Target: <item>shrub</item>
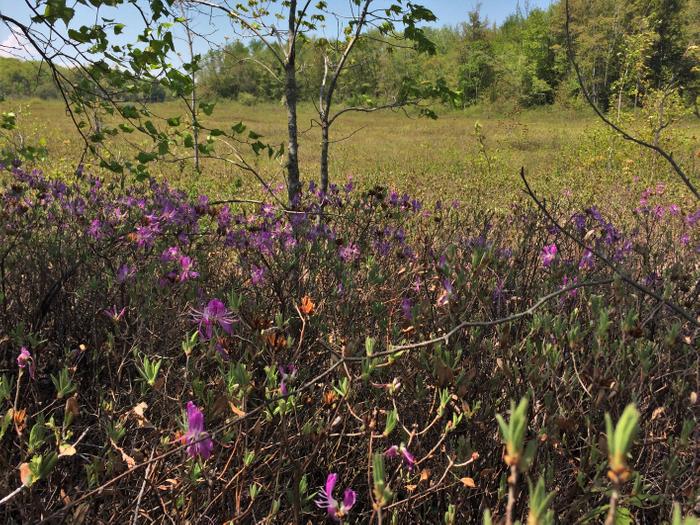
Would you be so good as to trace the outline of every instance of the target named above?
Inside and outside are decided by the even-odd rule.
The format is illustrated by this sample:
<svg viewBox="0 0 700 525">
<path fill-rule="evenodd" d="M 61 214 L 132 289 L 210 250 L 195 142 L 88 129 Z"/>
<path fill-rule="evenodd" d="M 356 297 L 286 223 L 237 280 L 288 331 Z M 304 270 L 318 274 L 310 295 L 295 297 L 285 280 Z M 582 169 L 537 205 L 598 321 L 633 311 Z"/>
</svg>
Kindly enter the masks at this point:
<svg viewBox="0 0 700 525">
<path fill-rule="evenodd" d="M 287 211 L 275 203 L 215 202 L 202 195 L 194 200 L 162 181 L 125 188 L 90 176 L 71 184 L 14 166 L 0 198 L 0 346 L 3 355 L 1 444 L 8 466 L 2 479 L 5 487 L 27 485 L 0 509 L 3 519 L 30 522 L 60 511 L 77 520 L 124 520 L 139 512 L 181 521 L 321 521 L 326 516 L 363 523 L 380 514 L 394 522 L 473 522 L 487 508 L 494 515 L 558 517 L 563 523 L 598 520 L 609 511 L 605 413 L 617 420 L 626 404 L 634 403 L 640 415 L 639 445 L 625 464 L 627 485 L 619 484 L 618 508 L 644 523 L 669 519 L 674 499 L 689 508 L 697 496 L 693 435 L 696 418 L 697 331 L 672 312 L 616 279 L 612 271 L 548 224 L 531 206 L 519 202 L 503 215 L 438 202 L 431 206 L 381 186 L 362 192 L 335 185 L 323 196 L 311 185 L 297 211 Z M 613 221 L 596 208 L 569 209 L 564 201 L 550 206 L 559 220 L 647 286 L 690 311 L 697 312 L 699 212 L 664 202 L 663 188 L 651 188 L 631 204 L 627 220 Z M 506 463 L 495 414 L 503 414 L 501 429 L 518 428 Z M 506 416 L 511 400 L 525 397 L 529 402 Z M 532 500 L 517 496 L 530 475 Z M 513 500 L 504 498 L 510 482 Z"/>
</svg>

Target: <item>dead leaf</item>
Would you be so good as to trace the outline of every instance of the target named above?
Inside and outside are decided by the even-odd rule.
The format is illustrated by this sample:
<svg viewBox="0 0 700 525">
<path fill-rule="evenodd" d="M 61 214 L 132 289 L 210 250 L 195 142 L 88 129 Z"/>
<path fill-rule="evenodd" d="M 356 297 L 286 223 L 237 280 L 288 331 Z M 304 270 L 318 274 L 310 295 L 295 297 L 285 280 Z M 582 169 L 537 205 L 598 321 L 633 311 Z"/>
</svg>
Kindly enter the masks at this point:
<svg viewBox="0 0 700 525">
<path fill-rule="evenodd" d="M 30 486 L 33 482 L 32 478 L 32 474 L 28 463 L 22 463 L 19 467 L 20 477 L 21 483 L 26 486 Z"/>
<path fill-rule="evenodd" d="M 326 390 L 323 395 L 323 400 L 325 405 L 330 405 L 334 403 L 337 397 L 335 391 L 331 390 Z"/>
<path fill-rule="evenodd" d="M 431 471 L 428 469 L 423 469 L 421 472 L 420 477 L 420 481 L 424 481 L 429 479 L 431 475 Z"/>
<path fill-rule="evenodd" d="M 143 402 L 141 402 L 134 406 L 132 410 L 138 417 L 144 418 L 145 411 L 148 407 L 147 403 Z"/>
<path fill-rule="evenodd" d="M 660 417 L 665 411 L 665 407 L 657 407 L 652 413 L 651 420 L 653 421 Z"/>
<path fill-rule="evenodd" d="M 75 396 L 70 397 L 66 400 L 65 411 L 66 414 L 71 414 L 74 419 L 79 417 L 80 413 L 80 408 L 77 399 L 77 395 L 73 395 Z"/>
<path fill-rule="evenodd" d="M 171 490 L 175 488 L 179 485 L 179 481 L 176 479 L 170 478 L 165 480 L 165 482 L 157 487 L 160 490 L 164 491 Z"/>
<path fill-rule="evenodd" d="M 152 427 L 151 423 L 149 421 L 145 416 L 145 411 L 148 407 L 147 403 L 141 402 L 132 408 L 131 412 L 135 417 L 136 420 L 139 427 L 142 428 L 147 426 Z"/>
<path fill-rule="evenodd" d="M 26 427 L 26 410 L 24 409 L 19 410 L 9 409 L 12 410 L 12 416 L 15 427 L 18 434 L 21 434 Z"/>
<path fill-rule="evenodd" d="M 230 402 L 229 401 L 229 405 L 233 413 L 239 417 L 244 417 L 246 416 L 246 412 L 245 412 L 237 407 L 236 407 L 234 403 Z"/>
<path fill-rule="evenodd" d="M 109 439 L 112 445 L 121 455 L 122 459 L 127 465 L 128 469 L 134 468 L 137 462 L 130 456 L 120 447 L 113 441 L 115 440 Z"/>
<path fill-rule="evenodd" d="M 305 295 L 301 300 L 300 309 L 301 312 L 306 315 L 310 315 L 314 313 L 315 305 L 309 296 Z"/>
<path fill-rule="evenodd" d="M 418 486 L 414 484 L 412 485 L 406 485 L 406 487 L 405 487 L 408 492 L 413 492 L 417 487 Z"/>
<path fill-rule="evenodd" d="M 213 415 L 220 416 L 225 415 L 228 411 L 229 407 L 229 403 L 228 399 L 224 396 L 219 396 L 215 401 L 212 408 Z"/>
<path fill-rule="evenodd" d="M 77 451 L 76 450 L 74 446 L 66 443 L 59 445 L 59 457 L 70 456 L 71 456 L 75 455 Z"/>
<path fill-rule="evenodd" d="M 476 484 L 472 477 L 465 477 L 460 479 L 460 480 L 465 487 L 472 488 L 476 488 Z"/>
</svg>

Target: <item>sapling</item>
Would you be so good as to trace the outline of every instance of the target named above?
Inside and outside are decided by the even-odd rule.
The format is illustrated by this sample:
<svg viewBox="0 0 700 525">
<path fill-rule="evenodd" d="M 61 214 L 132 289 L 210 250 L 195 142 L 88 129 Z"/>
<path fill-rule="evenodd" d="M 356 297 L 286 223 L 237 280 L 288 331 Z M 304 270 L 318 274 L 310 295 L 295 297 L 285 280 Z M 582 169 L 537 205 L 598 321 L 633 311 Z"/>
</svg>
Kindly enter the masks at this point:
<svg viewBox="0 0 700 525">
<path fill-rule="evenodd" d="M 607 525 L 614 525 L 620 488 L 630 477 L 632 472 L 627 463 L 627 456 L 638 431 L 639 412 L 633 404 L 628 404 L 614 428 L 610 414 L 605 413 L 605 418 L 608 452 L 608 461 L 609 465 L 608 476 L 614 486 L 610 496 L 609 511 L 605 523 Z"/>
<path fill-rule="evenodd" d="M 525 396 L 516 407 L 515 402 L 511 400 L 511 416 L 508 422 L 498 413 L 496 417 L 500 428 L 501 436 L 506 448 L 506 453 L 503 459 L 510 468 L 510 475 L 508 479 L 508 500 L 505 521 L 506 525 L 512 525 L 512 516 L 515 503 L 515 491 L 517 483 L 518 471 L 525 471 L 534 454 L 535 450 L 531 444 L 537 442 L 533 441 L 525 447 L 524 440 L 528 422 L 527 414 L 528 408 L 528 400 Z"/>
<path fill-rule="evenodd" d="M 530 498 L 527 525 L 554 525 L 554 511 L 547 508 L 555 496 L 555 492 L 547 493 L 545 486 L 544 480 L 541 476 L 534 488 L 530 480 L 528 480 L 529 494 Z"/>
</svg>

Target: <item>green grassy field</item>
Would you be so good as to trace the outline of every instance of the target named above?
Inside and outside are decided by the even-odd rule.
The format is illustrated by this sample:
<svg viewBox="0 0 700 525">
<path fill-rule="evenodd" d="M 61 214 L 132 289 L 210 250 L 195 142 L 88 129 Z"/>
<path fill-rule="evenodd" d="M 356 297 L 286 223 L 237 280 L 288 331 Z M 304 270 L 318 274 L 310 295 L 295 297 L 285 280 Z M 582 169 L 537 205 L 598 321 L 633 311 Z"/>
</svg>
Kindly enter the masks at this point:
<svg viewBox="0 0 700 525">
<path fill-rule="evenodd" d="M 518 171 L 523 165 L 537 188 L 553 197 L 567 191 L 586 201 L 609 197 L 612 191 L 636 177 L 654 183 L 663 179 L 675 186 L 668 167 L 650 154 L 613 136 L 589 112 L 553 108 L 506 113 L 487 108 L 473 108 L 466 112 L 442 111 L 437 120 L 408 116 L 402 112 L 350 113 L 340 118 L 332 131 L 331 176 L 333 182 L 344 183 L 350 176 L 361 187 L 381 184 L 430 199 L 460 199 L 495 207 L 508 206 L 521 191 Z M 6 101 L 0 105 L 2 111 L 15 110 L 25 141 L 46 140 L 50 156 L 48 165 L 66 174 L 77 163 L 82 151 L 82 143 L 61 103 L 57 101 Z M 256 194 L 260 187 L 251 177 L 220 161 L 204 160 L 202 176 L 196 176 L 189 163 L 161 161 L 151 168 L 152 172 L 193 191 L 229 196 L 233 193 Z M 225 128 L 242 121 L 272 144 L 284 143 L 286 115 L 283 107 L 269 104 L 250 107 L 230 102 L 220 102 L 211 117 L 203 117 L 205 126 Z M 698 180 L 698 139 L 700 128 L 697 119 L 678 123 L 667 139 L 668 146 L 694 180 Z M 302 132 L 300 150 L 302 176 L 305 181 L 318 179 L 319 128 L 312 125 L 314 107 L 302 105 L 298 124 Z M 280 162 L 255 157 L 248 150 L 245 155 L 268 181 L 283 181 Z M 166 116 L 185 113 L 174 103 L 153 105 L 154 114 Z M 123 142 L 114 147 L 125 159 L 131 154 Z M 234 182 L 241 178 L 241 189 L 235 189 Z M 133 135 L 128 138 L 138 143 L 140 138 Z M 481 127 L 480 134 L 474 130 L 477 122 Z"/>
</svg>

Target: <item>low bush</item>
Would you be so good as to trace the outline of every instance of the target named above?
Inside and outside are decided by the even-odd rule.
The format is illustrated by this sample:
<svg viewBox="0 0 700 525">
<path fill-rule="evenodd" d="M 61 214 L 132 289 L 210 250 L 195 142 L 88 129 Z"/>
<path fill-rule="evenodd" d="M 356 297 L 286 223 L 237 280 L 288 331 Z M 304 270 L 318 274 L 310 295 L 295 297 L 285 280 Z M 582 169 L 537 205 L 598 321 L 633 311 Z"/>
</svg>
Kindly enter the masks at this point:
<svg viewBox="0 0 700 525">
<path fill-rule="evenodd" d="M 71 523 L 126 522 L 139 516 L 158 522 L 298 523 L 331 519 L 352 523 L 457 523 L 520 518 L 532 523 L 596 523 L 612 511 L 620 522 L 657 523 L 670 520 L 674 501 L 688 514 L 698 503 L 697 449 L 698 331 L 679 311 L 695 319 L 700 312 L 700 211 L 664 201 L 664 187 L 630 189 L 629 213 L 615 222 L 593 206 L 578 210 L 565 198 L 547 205 L 560 224 L 645 287 L 677 306 L 677 311 L 624 282 L 612 268 L 563 234 L 529 203 L 516 203 L 506 215 L 465 208 L 459 202 L 426 204 L 383 187 L 354 191 L 351 182 L 322 196 L 312 185 L 295 211 L 285 210 L 271 194 L 270 202 L 212 201 L 205 196 L 191 197 L 161 182 L 125 187 L 80 173 L 71 185 L 19 167 L 7 167 L 9 181 L 0 194 L 0 312 L 3 485 L 10 495 L 0 508 L 5 523 L 66 519 Z"/>
</svg>

